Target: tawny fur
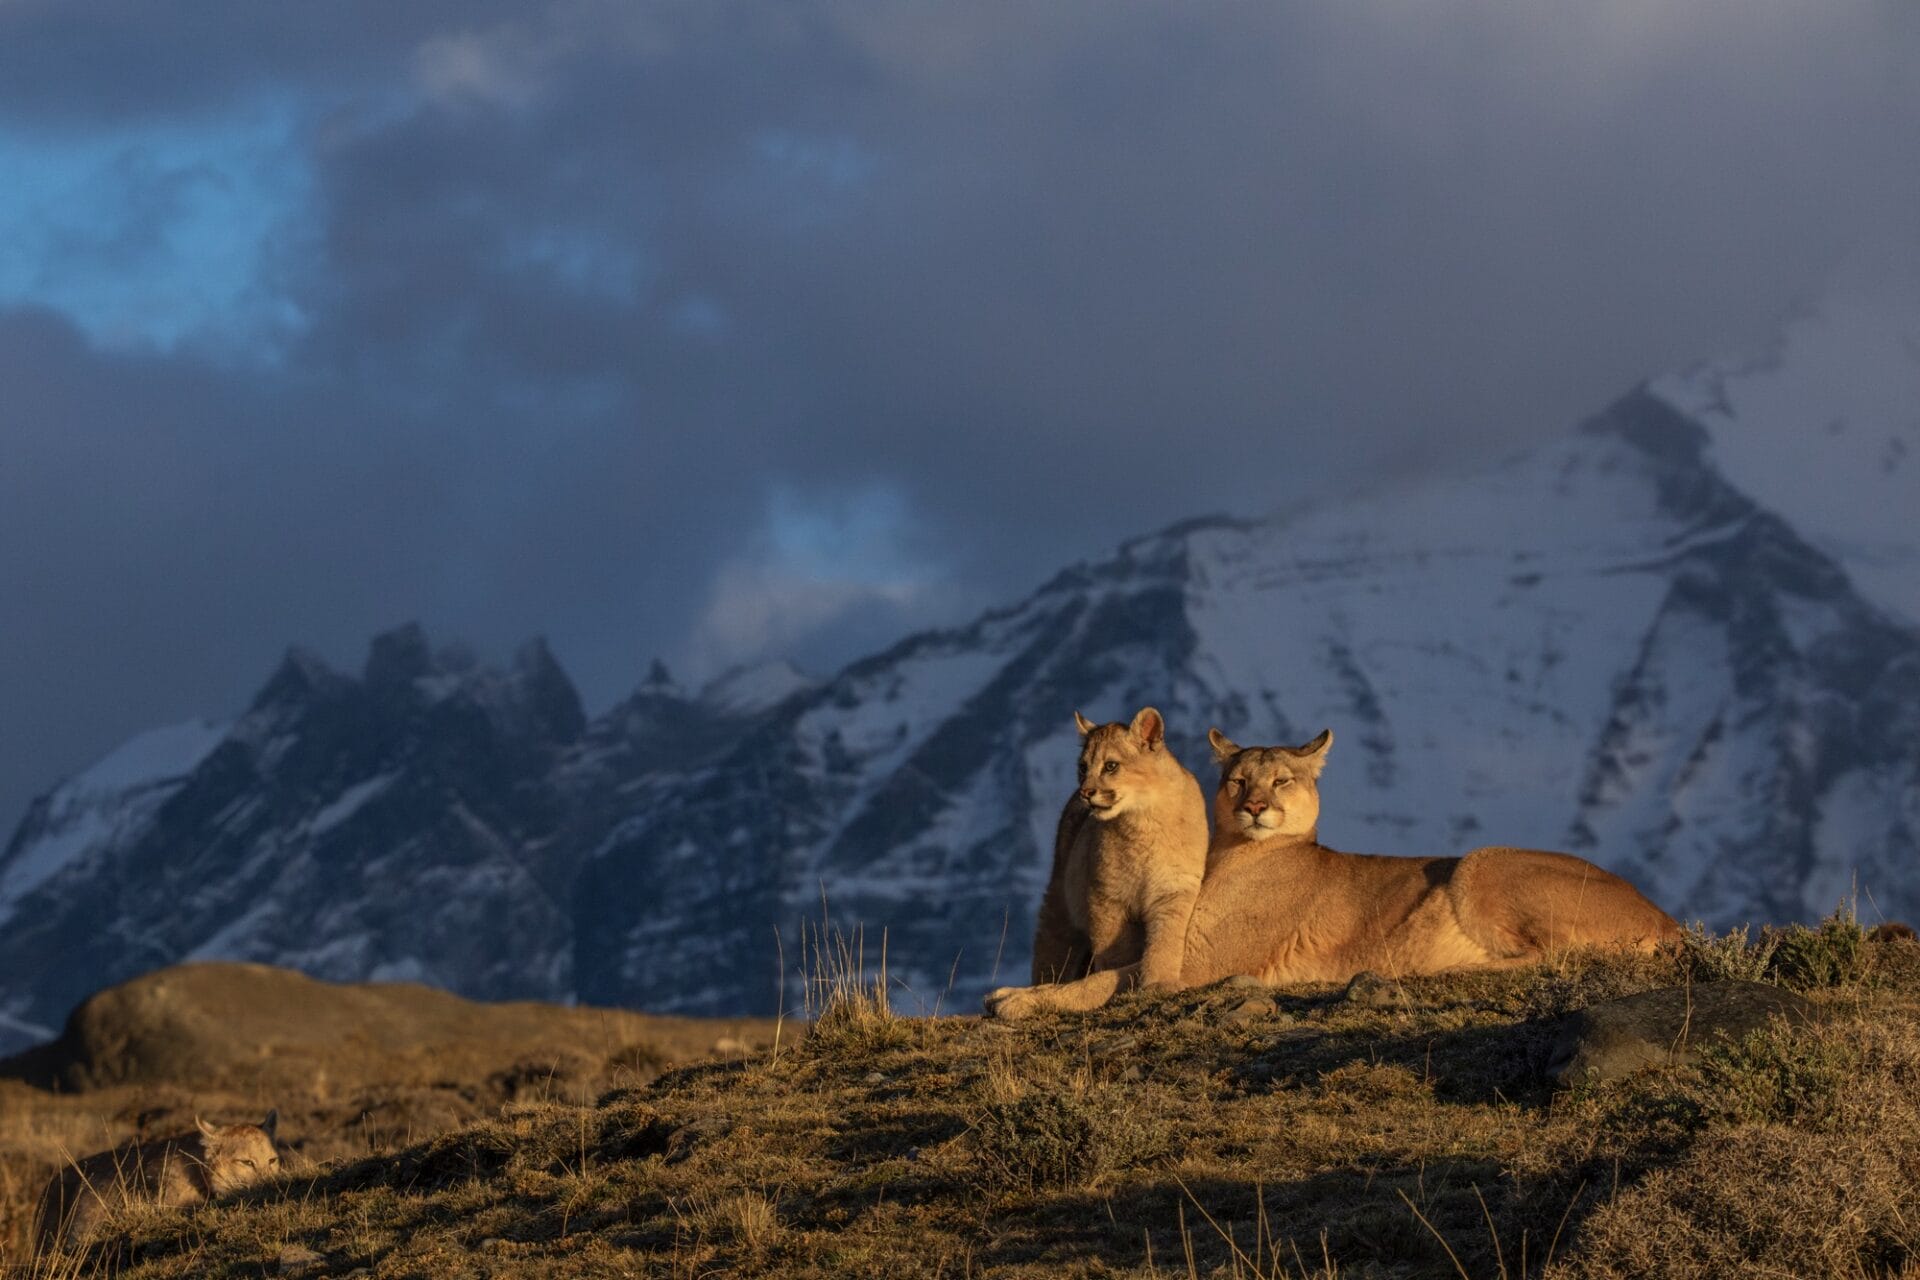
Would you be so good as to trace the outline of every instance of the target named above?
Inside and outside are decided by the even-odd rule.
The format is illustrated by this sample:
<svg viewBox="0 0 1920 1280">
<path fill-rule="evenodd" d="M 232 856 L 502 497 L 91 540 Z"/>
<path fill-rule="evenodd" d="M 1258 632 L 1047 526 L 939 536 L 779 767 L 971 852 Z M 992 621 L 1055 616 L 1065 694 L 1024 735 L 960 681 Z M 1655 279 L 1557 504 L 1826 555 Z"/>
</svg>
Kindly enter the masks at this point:
<svg viewBox="0 0 1920 1280">
<path fill-rule="evenodd" d="M 138 1202 L 178 1208 L 253 1185 L 279 1173 L 280 1157 L 273 1138 L 278 1114 L 271 1110 L 260 1124 L 215 1125 L 198 1120 L 196 1133 L 137 1144 L 132 1143 L 76 1161 L 50 1180 L 40 1199 L 37 1236 L 43 1250 L 58 1245 L 73 1249 L 85 1244 L 120 1207 Z"/>
<path fill-rule="evenodd" d="M 1129 724 L 1095 725 L 1075 713 L 1082 738 L 1077 788 L 1063 810 L 1057 829 L 1052 873 L 1040 907 L 1034 946 L 1033 982 L 1050 984 L 1139 963 L 1138 980 L 1148 986 L 1173 986 L 1179 982 L 1187 922 L 1205 870 L 1207 843 L 1206 806 L 1197 780 L 1167 751 L 1161 715 L 1151 707 L 1142 709 Z"/>
<path fill-rule="evenodd" d="M 1183 957 L 1180 985 L 1193 987 L 1244 973 L 1271 983 L 1343 982 L 1366 970 L 1393 977 L 1532 964 L 1576 946 L 1649 949 L 1681 932 L 1676 923 L 1625 880 L 1583 859 L 1562 853 L 1501 847 L 1480 848 L 1460 857 L 1389 857 L 1342 853 L 1318 844 L 1318 779 L 1331 743 L 1330 730 L 1304 747 L 1241 748 L 1214 729 L 1210 734 L 1223 775 L 1213 805 L 1215 825 L 1206 878 L 1193 909 Z M 1016 1018 L 1047 1009 L 1088 1009 L 1137 984 L 1138 976 L 1121 968 L 1060 987 L 999 990 L 988 997 L 989 1013 Z"/>
</svg>

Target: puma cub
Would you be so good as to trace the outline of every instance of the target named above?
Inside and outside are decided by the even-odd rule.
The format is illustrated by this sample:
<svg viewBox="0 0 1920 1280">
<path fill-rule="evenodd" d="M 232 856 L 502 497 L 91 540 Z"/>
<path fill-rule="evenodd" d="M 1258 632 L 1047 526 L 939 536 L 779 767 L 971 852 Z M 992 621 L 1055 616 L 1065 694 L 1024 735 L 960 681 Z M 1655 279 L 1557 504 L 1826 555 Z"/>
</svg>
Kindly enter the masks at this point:
<svg viewBox="0 0 1920 1280">
<path fill-rule="evenodd" d="M 183 1207 L 247 1187 L 278 1174 L 281 1161 L 274 1139 L 278 1113 L 270 1110 L 260 1124 L 217 1125 L 195 1118 L 198 1132 L 139 1144 L 132 1143 L 84 1158 L 52 1177 L 39 1204 L 39 1241 L 43 1250 L 58 1245 L 71 1248 L 85 1244 L 119 1207 L 136 1202 Z"/>
<path fill-rule="evenodd" d="M 1138 962 L 1142 984 L 1167 987 L 1178 984 L 1187 922 L 1206 867 L 1208 835 L 1205 801 L 1195 777 L 1167 750 L 1161 714 L 1147 706 L 1128 724 L 1095 725 L 1075 712 L 1081 739 L 1077 789 L 1068 801 L 1058 823 L 1052 873 L 1039 911 L 1032 975 L 1034 983 L 1060 982 Z"/>
</svg>

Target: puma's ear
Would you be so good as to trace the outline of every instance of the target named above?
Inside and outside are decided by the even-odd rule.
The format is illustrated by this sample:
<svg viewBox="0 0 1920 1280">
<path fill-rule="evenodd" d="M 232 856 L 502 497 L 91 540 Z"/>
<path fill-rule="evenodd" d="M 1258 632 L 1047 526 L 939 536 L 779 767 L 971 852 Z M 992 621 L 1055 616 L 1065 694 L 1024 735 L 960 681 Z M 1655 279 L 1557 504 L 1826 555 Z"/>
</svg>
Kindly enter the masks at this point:
<svg viewBox="0 0 1920 1280">
<path fill-rule="evenodd" d="M 1145 707 L 1138 712 L 1131 722 L 1131 731 L 1135 737 L 1150 749 L 1156 749 L 1164 743 L 1164 723 L 1159 712 L 1154 707 Z"/>
<path fill-rule="evenodd" d="M 277 1109 L 270 1109 L 259 1126 L 271 1140 L 275 1135 L 277 1124 Z"/>
<path fill-rule="evenodd" d="M 1091 733 L 1096 726 L 1076 710 L 1073 715 L 1079 734 L 1084 737 Z"/>
<path fill-rule="evenodd" d="M 196 1126 L 202 1135 L 208 1138 L 215 1138 L 221 1135 L 219 1126 L 210 1124 L 196 1114 L 194 1118 Z"/>
<path fill-rule="evenodd" d="M 1292 754 L 1303 761 L 1308 768 L 1312 777 L 1317 778 L 1324 768 L 1326 757 L 1332 742 L 1333 737 L 1331 729 L 1327 729 L 1300 748 L 1293 749 Z"/>
<path fill-rule="evenodd" d="M 1209 728 L 1208 739 L 1213 751 L 1215 763 L 1224 765 L 1241 751 L 1241 747 L 1216 728 Z"/>
</svg>

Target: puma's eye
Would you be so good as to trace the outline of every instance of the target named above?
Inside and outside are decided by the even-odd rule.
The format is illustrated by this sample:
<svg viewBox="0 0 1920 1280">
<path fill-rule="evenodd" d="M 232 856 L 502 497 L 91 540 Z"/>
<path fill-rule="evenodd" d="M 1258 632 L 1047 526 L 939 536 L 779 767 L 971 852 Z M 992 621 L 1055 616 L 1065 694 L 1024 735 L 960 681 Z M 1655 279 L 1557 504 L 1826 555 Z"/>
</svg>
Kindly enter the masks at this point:
<svg viewBox="0 0 1920 1280">
<path fill-rule="evenodd" d="M 1230 791 L 1237 795 L 1245 790 L 1245 783 L 1243 779 L 1236 777 L 1228 780 L 1227 786 Z"/>
<path fill-rule="evenodd" d="M 1118 771 L 1118 765 L 1117 761 L 1109 760 L 1102 766 L 1102 773 L 1110 775 Z"/>
<path fill-rule="evenodd" d="M 255 1161 L 245 1158 L 239 1158 L 238 1163 L 249 1169 L 253 1169 L 257 1168 Z"/>
<path fill-rule="evenodd" d="M 1276 779 L 1273 785 L 1277 789 L 1294 785 L 1295 779 L 1288 777 Z"/>
</svg>

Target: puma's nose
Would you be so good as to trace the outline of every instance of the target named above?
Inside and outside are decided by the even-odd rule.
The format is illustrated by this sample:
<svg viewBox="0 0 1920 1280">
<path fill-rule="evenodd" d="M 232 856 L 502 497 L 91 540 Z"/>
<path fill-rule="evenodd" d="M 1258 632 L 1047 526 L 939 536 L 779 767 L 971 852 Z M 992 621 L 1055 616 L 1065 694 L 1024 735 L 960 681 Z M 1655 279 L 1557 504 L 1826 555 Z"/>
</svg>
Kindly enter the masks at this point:
<svg viewBox="0 0 1920 1280">
<path fill-rule="evenodd" d="M 1084 787 L 1079 790 L 1078 794 L 1082 799 L 1090 802 L 1094 794 L 1094 788 L 1090 787 Z"/>
<path fill-rule="evenodd" d="M 1265 801 L 1248 800 L 1242 803 L 1242 808 L 1252 816 L 1257 816 L 1269 807 Z"/>
</svg>

